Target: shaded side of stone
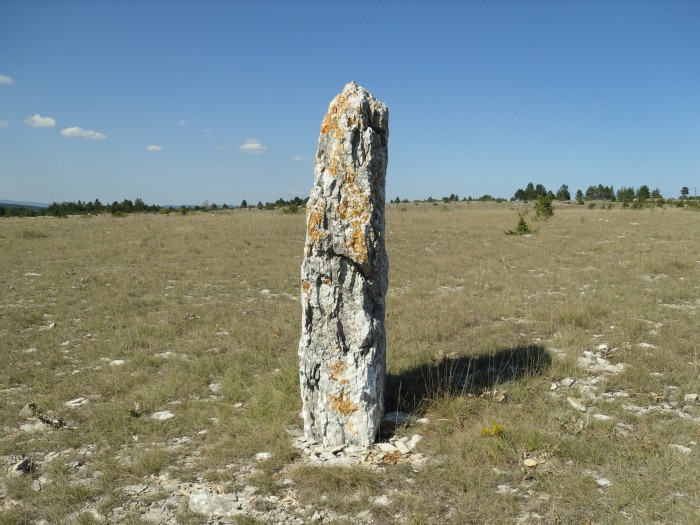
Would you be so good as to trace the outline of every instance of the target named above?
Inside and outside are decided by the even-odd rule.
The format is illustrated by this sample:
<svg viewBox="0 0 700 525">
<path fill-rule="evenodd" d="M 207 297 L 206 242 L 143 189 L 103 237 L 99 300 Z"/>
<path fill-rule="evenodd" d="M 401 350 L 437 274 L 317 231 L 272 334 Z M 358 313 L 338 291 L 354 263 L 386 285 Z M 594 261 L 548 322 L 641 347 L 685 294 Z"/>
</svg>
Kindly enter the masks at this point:
<svg viewBox="0 0 700 525">
<path fill-rule="evenodd" d="M 385 179 L 387 162 L 388 114 L 386 106 L 361 87 L 351 82 L 332 102 L 321 126 L 315 165 L 314 185 L 307 206 L 307 231 L 303 264 L 301 269 L 302 333 L 299 347 L 301 388 L 303 405 L 302 411 L 306 436 L 329 446 L 347 444 L 367 447 L 374 442 L 383 416 L 386 351 L 385 318 L 385 296 L 388 284 L 388 262 L 385 249 L 384 230 Z"/>
</svg>

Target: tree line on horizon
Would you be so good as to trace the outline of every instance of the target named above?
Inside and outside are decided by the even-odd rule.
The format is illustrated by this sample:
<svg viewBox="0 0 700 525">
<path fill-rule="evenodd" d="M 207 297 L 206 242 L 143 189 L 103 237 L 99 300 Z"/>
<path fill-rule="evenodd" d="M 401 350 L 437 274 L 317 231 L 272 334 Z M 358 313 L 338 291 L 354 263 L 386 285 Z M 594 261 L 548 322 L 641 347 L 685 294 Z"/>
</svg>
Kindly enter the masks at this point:
<svg viewBox="0 0 700 525">
<path fill-rule="evenodd" d="M 164 206 L 153 204 L 147 204 L 140 198 L 115 201 L 110 204 L 103 204 L 98 198 L 91 202 L 79 200 L 75 202 L 65 201 L 60 203 L 54 202 L 45 208 L 13 204 L 0 204 L 0 217 L 22 217 L 45 216 L 65 217 L 71 215 L 92 215 L 108 213 L 116 216 L 135 213 L 157 213 L 164 214 L 175 213 L 186 214 L 192 211 L 206 212 L 233 208 L 270 210 L 281 209 L 287 213 L 296 213 L 304 208 L 308 200 L 297 196 L 288 200 L 281 198 L 271 202 L 250 204 L 244 198 L 238 206 L 225 204 L 219 205 L 206 201 L 200 205 Z M 624 207 L 631 205 L 642 205 L 648 201 L 662 203 L 666 201 L 658 188 L 651 190 L 646 184 L 636 188 L 621 186 L 616 192 L 613 187 L 599 184 L 589 186 L 585 193 L 580 189 L 576 191 L 574 199 L 578 204 L 583 204 L 587 201 L 601 201 L 622 202 Z M 547 197 L 553 200 L 573 201 L 567 184 L 563 184 L 556 192 L 546 189 L 544 185 L 530 182 L 523 188 L 519 188 L 509 201 L 537 201 L 539 197 Z M 507 199 L 486 194 L 478 198 L 466 197 L 461 198 L 456 194 L 451 194 L 436 200 L 431 196 L 423 200 L 413 200 L 412 202 L 444 203 L 459 202 L 506 202 Z M 685 186 L 680 189 L 680 199 L 667 199 L 681 206 L 687 201 L 695 201 L 697 197 L 690 196 L 689 188 Z M 394 204 L 405 204 L 411 201 L 397 197 L 388 202 Z"/>
<path fill-rule="evenodd" d="M 622 186 L 616 192 L 612 186 L 606 186 L 599 184 L 589 186 L 585 193 L 580 189 L 576 191 L 575 198 L 577 203 L 582 204 L 586 201 L 607 201 L 627 203 L 664 199 L 658 187 L 652 190 L 646 184 L 636 188 Z M 541 184 L 534 185 L 531 181 L 524 189 L 518 189 L 511 200 L 519 200 L 528 201 L 535 200 L 541 196 L 548 196 L 559 201 L 572 201 L 571 194 L 567 185 L 563 184 L 555 193 L 547 189 Z M 689 188 L 685 186 L 680 189 L 680 201 L 694 199 L 689 194 Z"/>
</svg>

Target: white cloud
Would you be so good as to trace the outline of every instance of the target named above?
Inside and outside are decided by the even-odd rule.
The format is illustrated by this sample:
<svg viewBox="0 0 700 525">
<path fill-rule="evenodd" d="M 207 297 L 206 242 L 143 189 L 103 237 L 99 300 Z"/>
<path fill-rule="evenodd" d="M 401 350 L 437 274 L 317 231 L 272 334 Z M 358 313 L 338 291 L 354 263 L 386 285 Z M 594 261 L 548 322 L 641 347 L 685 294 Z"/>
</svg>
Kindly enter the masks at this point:
<svg viewBox="0 0 700 525">
<path fill-rule="evenodd" d="M 16 81 L 9 76 L 2 74 L 0 74 L 0 84 L 9 85 L 14 83 Z"/>
<path fill-rule="evenodd" d="M 179 126 L 185 126 L 189 125 L 189 122 L 187 120 L 181 119 L 183 120 L 179 120 L 178 123 Z"/>
<path fill-rule="evenodd" d="M 4 120 L 0 119 L 0 128 L 3 127 L 8 127 L 10 125 L 9 121 Z"/>
<path fill-rule="evenodd" d="M 34 116 L 26 118 L 24 121 L 26 124 L 32 127 L 53 127 L 56 125 L 56 121 L 50 117 L 43 117 L 39 114 L 35 114 Z"/>
<path fill-rule="evenodd" d="M 260 154 L 268 152 L 266 151 L 269 149 L 256 139 L 246 139 L 244 143 L 238 146 L 238 148 L 241 152 L 249 154 Z"/>
<path fill-rule="evenodd" d="M 85 130 L 79 127 L 71 127 L 60 130 L 61 136 L 70 138 L 77 137 L 93 140 L 102 140 L 107 138 L 107 136 L 101 133 L 95 131 L 89 130 Z"/>
<path fill-rule="evenodd" d="M 201 130 L 203 133 L 211 133 L 212 130 L 208 128 L 205 128 Z"/>
<path fill-rule="evenodd" d="M 148 150 L 146 151 L 157 152 L 162 151 L 162 146 L 156 145 L 148 145 L 146 149 Z"/>
<path fill-rule="evenodd" d="M 301 156 L 295 156 L 290 160 L 298 162 L 305 161 L 305 158 Z"/>
</svg>

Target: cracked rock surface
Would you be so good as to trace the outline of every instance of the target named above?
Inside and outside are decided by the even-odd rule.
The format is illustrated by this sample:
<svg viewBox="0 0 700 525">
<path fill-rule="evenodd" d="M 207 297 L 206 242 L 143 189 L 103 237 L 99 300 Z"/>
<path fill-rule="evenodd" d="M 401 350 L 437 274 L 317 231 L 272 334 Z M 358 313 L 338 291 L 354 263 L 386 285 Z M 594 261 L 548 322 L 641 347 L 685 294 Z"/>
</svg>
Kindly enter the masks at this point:
<svg viewBox="0 0 700 525">
<path fill-rule="evenodd" d="M 388 111 L 386 106 L 353 82 L 347 85 L 331 103 L 321 126 L 315 163 L 314 185 L 307 205 L 307 230 L 304 258 L 301 270 L 302 332 L 299 346 L 301 391 L 303 403 L 302 412 L 306 437 L 321 443 L 326 447 L 341 445 L 369 447 L 375 440 L 383 416 L 386 351 L 385 319 L 385 296 L 388 284 L 388 262 L 385 249 L 384 212 L 388 130 Z"/>
</svg>

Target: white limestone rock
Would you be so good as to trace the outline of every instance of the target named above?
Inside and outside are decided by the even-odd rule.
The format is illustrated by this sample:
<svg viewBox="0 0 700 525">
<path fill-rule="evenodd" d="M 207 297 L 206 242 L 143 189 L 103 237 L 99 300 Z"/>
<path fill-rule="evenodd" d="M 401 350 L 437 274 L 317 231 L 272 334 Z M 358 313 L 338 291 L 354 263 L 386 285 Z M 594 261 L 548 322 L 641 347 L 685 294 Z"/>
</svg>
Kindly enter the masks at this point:
<svg viewBox="0 0 700 525">
<path fill-rule="evenodd" d="M 306 437 L 328 446 L 344 444 L 368 447 L 375 441 L 383 415 L 386 359 L 385 296 L 388 285 L 388 260 L 386 255 L 384 213 L 388 131 L 388 111 L 386 106 L 353 82 L 347 85 L 332 102 L 321 126 L 315 163 L 314 185 L 307 205 L 307 230 L 304 258 L 301 270 L 302 330 L 299 347 L 302 412 Z"/>
</svg>

